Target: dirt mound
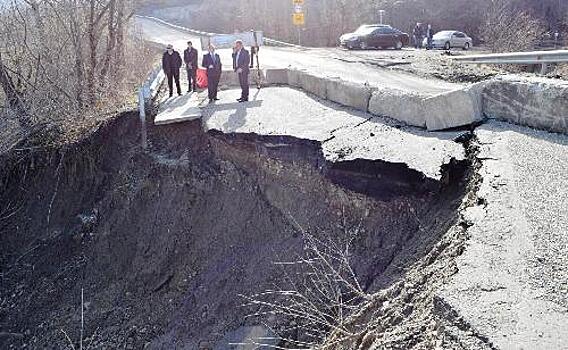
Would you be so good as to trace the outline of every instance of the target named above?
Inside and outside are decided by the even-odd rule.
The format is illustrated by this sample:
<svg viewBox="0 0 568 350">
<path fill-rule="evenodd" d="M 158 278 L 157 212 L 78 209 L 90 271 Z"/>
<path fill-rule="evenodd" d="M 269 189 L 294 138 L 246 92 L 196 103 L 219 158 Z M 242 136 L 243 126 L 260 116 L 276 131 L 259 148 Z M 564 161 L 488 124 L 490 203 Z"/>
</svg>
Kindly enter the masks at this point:
<svg viewBox="0 0 568 350">
<path fill-rule="evenodd" d="M 401 279 L 406 268 L 428 254 L 457 219 L 457 211 L 465 192 L 467 162 L 450 164 L 441 183 L 427 179 L 402 164 L 362 161 L 331 164 L 325 161 L 319 143 L 286 137 L 212 133 L 204 134 L 198 122 L 149 129 L 150 148 L 146 153 L 138 147 L 136 115 L 124 114 L 82 141 L 56 149 L 31 149 L 2 156 L 0 179 L 0 298 L 0 346 L 4 348 L 66 348 L 66 334 L 76 344 L 81 336 L 81 290 L 84 295 L 85 344 L 102 349 L 127 348 L 185 349 L 226 347 L 226 334 L 237 332 L 245 326 L 256 326 L 258 321 L 246 319 L 239 294 L 250 294 L 270 288 L 281 276 L 272 262 L 302 252 L 301 228 L 317 235 L 340 236 L 360 226 L 352 254 L 354 270 L 368 292 L 390 287 Z"/>
</svg>

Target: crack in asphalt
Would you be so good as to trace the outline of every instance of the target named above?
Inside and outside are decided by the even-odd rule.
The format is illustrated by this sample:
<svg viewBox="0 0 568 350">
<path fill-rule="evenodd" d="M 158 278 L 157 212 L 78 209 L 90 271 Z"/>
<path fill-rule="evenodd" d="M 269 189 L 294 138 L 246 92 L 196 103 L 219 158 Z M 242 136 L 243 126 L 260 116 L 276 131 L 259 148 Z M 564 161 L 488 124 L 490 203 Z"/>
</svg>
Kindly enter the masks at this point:
<svg viewBox="0 0 568 350">
<path fill-rule="evenodd" d="M 365 120 L 357 124 L 353 125 L 349 125 L 341 126 L 337 128 L 330 131 L 331 136 L 328 138 L 322 141 L 321 144 L 324 144 L 334 139 L 335 139 L 335 137 L 334 133 L 335 133 L 340 130 L 351 128 L 355 129 L 365 124 L 370 122 L 374 117 L 372 116 L 370 117 L 369 117 Z"/>
</svg>

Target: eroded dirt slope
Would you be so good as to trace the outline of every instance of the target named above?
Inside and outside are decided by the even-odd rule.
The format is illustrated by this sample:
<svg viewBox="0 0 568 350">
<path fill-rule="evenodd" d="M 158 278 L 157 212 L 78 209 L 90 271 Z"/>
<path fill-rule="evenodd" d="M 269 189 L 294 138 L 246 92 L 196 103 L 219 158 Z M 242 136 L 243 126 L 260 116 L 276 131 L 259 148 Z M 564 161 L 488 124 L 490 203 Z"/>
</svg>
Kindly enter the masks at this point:
<svg viewBox="0 0 568 350">
<path fill-rule="evenodd" d="M 0 238 L 3 249 L 0 254 L 0 346 L 7 348 L 64 348 L 68 343 L 64 331 L 74 343 L 79 341 L 81 289 L 85 299 L 85 339 L 93 348 L 162 349 L 223 346 L 224 335 L 246 324 L 240 295 L 261 291 L 278 281 L 279 273 L 273 262 L 302 252 L 300 228 L 316 234 L 338 237 L 358 225 L 362 228 L 355 240 L 352 259 L 355 271 L 369 292 L 389 287 L 399 280 L 406 268 L 427 254 L 457 219 L 457 211 L 464 193 L 466 162 L 450 164 L 441 183 L 426 178 L 401 164 L 360 161 L 332 164 L 325 162 L 319 143 L 277 136 L 204 134 L 198 122 L 150 129 L 151 148 L 145 153 L 138 146 L 136 116 L 125 114 L 80 142 L 56 149 L 43 150 L 31 149 L 2 156 Z"/>
</svg>

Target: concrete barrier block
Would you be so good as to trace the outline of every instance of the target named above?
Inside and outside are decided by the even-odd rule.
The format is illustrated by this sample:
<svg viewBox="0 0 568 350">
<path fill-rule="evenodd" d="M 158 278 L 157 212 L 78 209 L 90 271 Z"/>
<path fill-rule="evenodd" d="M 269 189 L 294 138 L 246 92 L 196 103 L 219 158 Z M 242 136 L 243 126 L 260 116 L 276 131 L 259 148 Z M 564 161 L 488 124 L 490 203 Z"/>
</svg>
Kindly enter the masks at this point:
<svg viewBox="0 0 568 350">
<path fill-rule="evenodd" d="M 300 76 L 301 86 L 303 90 L 313 94 L 323 99 L 327 99 L 326 80 L 325 78 L 305 73 Z"/>
<path fill-rule="evenodd" d="M 280 84 L 285 85 L 289 84 L 288 73 L 288 69 L 265 69 L 264 72 L 265 79 L 264 80 L 265 84 L 270 85 Z"/>
<path fill-rule="evenodd" d="M 386 116 L 400 121 L 409 125 L 426 128 L 426 120 L 424 110 L 424 96 L 411 92 L 382 87 L 372 92 L 369 104 L 368 111 L 372 114 L 379 116 Z"/>
<path fill-rule="evenodd" d="M 486 117 L 505 121 L 517 124 L 546 130 L 554 132 L 568 133 L 568 83 L 541 78 L 537 79 L 528 79 L 503 77 L 488 82 L 483 90 L 483 111 Z"/>
<path fill-rule="evenodd" d="M 236 73 L 232 71 L 223 71 L 219 83 L 220 86 L 228 86 L 226 87 L 233 86 L 239 86 L 238 78 Z"/>
<path fill-rule="evenodd" d="M 288 75 L 288 84 L 292 86 L 298 87 L 323 99 L 327 99 L 326 82 L 326 78 L 313 75 L 303 71 L 295 70 L 289 70 Z"/>
<path fill-rule="evenodd" d="M 483 120 L 483 104 L 482 93 L 485 83 L 478 83 L 463 89 L 448 92 L 433 96 L 425 99 L 423 103 L 427 129 L 432 131 L 448 129 L 472 124 Z"/>
<path fill-rule="evenodd" d="M 240 85 L 237 73 L 233 71 L 223 71 L 219 84 L 222 88 L 235 87 L 241 86 Z M 257 69 L 251 69 L 249 76 L 249 85 L 253 86 L 257 84 Z M 261 80 L 264 81 L 264 73 L 261 69 Z"/>
<path fill-rule="evenodd" d="M 288 85 L 299 88 L 301 88 L 300 76 L 305 73 L 303 72 L 298 70 L 292 69 L 287 69 L 287 75 Z"/>
<path fill-rule="evenodd" d="M 372 90 L 367 84 L 359 84 L 346 81 L 339 79 L 330 79 L 326 81 L 327 99 L 334 102 L 366 112 L 368 109 L 370 98 L 371 98 Z"/>
</svg>

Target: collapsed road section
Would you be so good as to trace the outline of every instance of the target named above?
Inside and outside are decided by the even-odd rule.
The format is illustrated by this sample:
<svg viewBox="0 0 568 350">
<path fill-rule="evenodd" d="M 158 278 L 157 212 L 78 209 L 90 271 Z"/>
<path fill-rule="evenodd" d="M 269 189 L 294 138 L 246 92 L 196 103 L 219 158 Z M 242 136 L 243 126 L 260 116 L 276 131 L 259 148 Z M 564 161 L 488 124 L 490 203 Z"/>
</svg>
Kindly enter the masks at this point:
<svg viewBox="0 0 568 350">
<path fill-rule="evenodd" d="M 78 342 L 81 335 L 96 348 L 222 348 L 231 343 L 247 342 L 250 328 L 262 336 L 274 331 L 284 336 L 292 320 L 273 319 L 272 331 L 261 325 L 271 321 L 249 317 L 240 295 L 255 295 L 283 281 L 281 271 L 275 262 L 302 254 L 305 231 L 321 239 L 352 242 L 349 258 L 360 285 L 369 295 L 399 284 L 409 266 L 430 255 L 459 220 L 458 211 L 468 190 L 469 162 L 462 146 L 451 140 L 462 133 L 429 134 L 312 99 L 291 88 L 262 89 L 265 108 L 271 103 L 276 110 L 246 109 L 230 104 L 205 111 L 206 119 L 182 124 L 152 127 L 149 131 L 149 150 L 140 149 L 135 115 L 125 114 L 79 142 L 51 149 L 30 147 L 33 140 L 2 156 L 0 207 L 2 211 L 1 296 L 2 303 L 0 344 L 6 348 L 65 347 Z M 295 100 L 300 108 L 286 110 L 271 99 Z M 429 344 L 436 339 L 421 337 L 401 342 Z M 321 335 L 330 331 L 329 325 L 320 325 Z M 229 100 L 234 91 L 226 91 L 221 98 Z M 296 130 L 268 129 L 270 125 Z M 362 148 L 350 147 L 353 138 Z M 289 123 L 275 123 L 280 116 Z M 406 146 L 416 153 L 405 155 Z M 260 116 L 275 122 L 264 124 Z"/>
</svg>

